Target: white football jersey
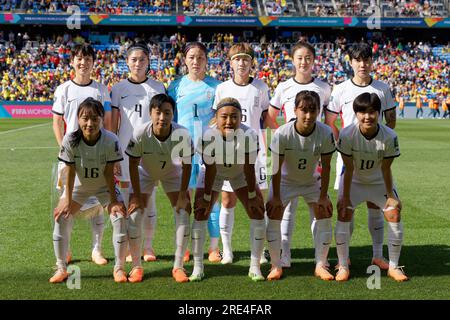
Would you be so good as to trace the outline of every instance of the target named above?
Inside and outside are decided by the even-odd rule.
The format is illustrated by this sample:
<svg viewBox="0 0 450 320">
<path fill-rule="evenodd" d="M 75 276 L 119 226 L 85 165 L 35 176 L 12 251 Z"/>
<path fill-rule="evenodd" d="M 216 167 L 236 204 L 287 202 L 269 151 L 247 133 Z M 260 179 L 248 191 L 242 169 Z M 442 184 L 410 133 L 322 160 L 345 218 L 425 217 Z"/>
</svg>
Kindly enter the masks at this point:
<svg viewBox="0 0 450 320">
<path fill-rule="evenodd" d="M 93 80 L 87 85 L 78 85 L 73 80 L 69 80 L 57 87 L 54 96 L 54 101 L 52 109 L 53 113 L 63 116 L 66 126 L 66 134 L 76 131 L 79 127 L 78 122 L 77 113 L 79 105 L 86 99 L 89 97 L 93 98 L 101 102 L 106 113 L 111 111 L 111 100 L 110 95 L 106 86 Z"/>
<path fill-rule="evenodd" d="M 294 110 L 295 108 L 295 99 L 298 92 L 307 90 L 316 92 L 320 98 L 320 111 L 318 119 L 321 119 L 323 109 L 327 107 L 329 102 L 331 91 L 331 87 L 325 82 L 314 77 L 310 83 L 304 84 L 298 83 L 293 77 L 288 80 L 280 83 L 275 90 L 274 95 L 270 101 L 270 105 L 280 110 L 283 108 L 285 116 L 285 121 L 288 122 L 296 117 Z"/>
<path fill-rule="evenodd" d="M 71 146 L 71 133 L 64 136 L 58 159 L 68 164 L 75 164 L 76 172 L 75 186 L 80 188 L 84 191 L 95 192 L 107 186 L 104 175 L 105 165 L 123 160 L 122 153 L 117 136 L 114 134 L 102 128 L 100 131 L 100 137 L 93 147 L 88 145 L 81 139 L 78 145 L 74 147 Z"/>
<path fill-rule="evenodd" d="M 133 82 L 128 79 L 123 80 L 113 86 L 111 91 L 112 107 L 120 110 L 120 126 L 118 131 L 118 135 L 122 148 L 125 149 L 133 134 L 134 128 L 150 121 L 150 101 L 156 94 L 165 93 L 165 88 L 162 83 L 149 78 L 146 79 L 146 80 L 140 83 Z"/>
<path fill-rule="evenodd" d="M 260 121 L 262 113 L 268 109 L 269 105 L 269 89 L 266 83 L 261 80 L 251 78 L 249 84 L 244 86 L 237 84 L 231 79 L 218 85 L 216 89 L 213 109 L 216 110 L 218 104 L 223 98 L 232 97 L 238 100 L 242 108 L 242 116 L 241 123 L 253 129 L 258 132 L 260 131 Z"/>
<path fill-rule="evenodd" d="M 389 87 L 386 83 L 376 80 L 372 80 L 368 86 L 358 86 L 350 79 L 340 84 L 336 85 L 332 92 L 329 105 L 327 110 L 337 114 L 342 113 L 342 127 L 345 127 L 349 125 L 358 123 L 356 116 L 353 109 L 353 100 L 359 95 L 366 92 L 377 94 L 381 101 L 381 111 L 379 119 L 379 122 L 382 123 L 383 117 L 383 112 L 391 109 L 395 109 L 395 102 Z"/>
<path fill-rule="evenodd" d="M 151 178 L 153 180 L 160 180 L 165 176 L 174 172 L 174 170 L 179 172 L 181 177 L 181 172 L 182 162 L 190 164 L 194 151 L 192 140 L 187 129 L 179 124 L 172 122 L 171 127 L 171 133 L 166 140 L 161 141 L 153 134 L 152 127 L 152 123 L 148 122 L 136 128 L 125 152 L 130 157 L 141 158 L 140 165 Z"/>
<path fill-rule="evenodd" d="M 382 124 L 378 124 L 378 131 L 375 137 L 370 140 L 363 136 L 358 125 L 353 124 L 341 130 L 337 146 L 338 151 L 344 155 L 353 157 L 354 169 L 352 182 L 366 184 L 384 184 L 381 168 L 383 159 L 398 157 L 400 154 L 398 139 L 395 131 Z"/>
<path fill-rule="evenodd" d="M 321 156 L 322 155 L 332 154 L 336 150 L 334 137 L 329 126 L 317 121 L 314 129 L 308 136 L 304 136 L 299 133 L 295 127 L 296 121 L 291 121 L 277 128 L 273 136 L 270 148 L 271 152 L 284 156 L 284 161 L 281 170 L 282 182 L 291 183 L 301 186 L 314 184 L 321 176 L 316 169 Z"/>
<path fill-rule="evenodd" d="M 245 155 L 248 154 L 251 163 L 255 164 L 259 149 L 257 132 L 242 123 L 240 128 L 236 130 L 233 138 L 225 140 L 216 125 L 213 126 L 204 133 L 202 143 L 202 148 L 198 152 L 203 156 L 203 160 L 205 163 L 210 165 L 215 163 L 217 171 L 216 175 L 226 180 L 231 179 L 239 175 L 243 175 L 244 173 Z"/>
</svg>

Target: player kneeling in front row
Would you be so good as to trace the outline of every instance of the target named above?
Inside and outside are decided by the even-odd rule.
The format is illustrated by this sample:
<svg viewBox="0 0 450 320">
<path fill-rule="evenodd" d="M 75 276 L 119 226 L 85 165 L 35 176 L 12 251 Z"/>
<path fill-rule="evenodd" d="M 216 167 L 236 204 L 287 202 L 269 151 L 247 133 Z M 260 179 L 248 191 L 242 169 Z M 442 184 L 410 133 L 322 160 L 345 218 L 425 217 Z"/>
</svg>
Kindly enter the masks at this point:
<svg viewBox="0 0 450 320">
<path fill-rule="evenodd" d="M 301 91 L 295 97 L 295 110 L 296 120 L 283 125 L 277 129 L 272 140 L 270 148 L 273 160 L 273 176 L 270 191 L 269 200 L 266 205 L 268 215 L 270 219 L 278 220 L 278 228 L 285 206 L 302 195 L 316 219 L 317 234 L 314 238 L 316 262 L 315 275 L 324 280 L 334 280 L 333 276 L 328 270 L 327 256 L 332 238 L 332 206 L 327 193 L 329 185 L 330 173 L 330 164 L 332 156 L 336 149 L 333 135 L 330 127 L 316 120 L 320 109 L 320 97 L 315 91 Z M 320 176 L 316 169 L 320 159 L 322 168 Z"/>
<path fill-rule="evenodd" d="M 136 128 L 125 153 L 129 156 L 129 170 L 133 191 L 131 191 L 129 211 L 134 213 L 130 214 L 129 224 L 130 250 L 134 267 L 142 269 L 140 256 L 141 248 L 141 236 L 142 212 L 158 182 L 161 181 L 164 190 L 174 210 L 176 229 L 176 245 L 175 260 L 172 275 L 177 282 L 185 282 L 189 280 L 183 268 L 183 257 L 186 250 L 190 234 L 189 223 L 189 214 L 191 210 L 190 199 L 187 193 L 191 169 L 191 162 L 194 151 L 193 145 L 187 129 L 182 126 L 172 122 L 175 108 L 175 101 L 169 96 L 165 94 L 157 94 L 150 100 L 150 113 L 151 121 Z"/>
<path fill-rule="evenodd" d="M 195 216 L 192 229 L 192 244 L 194 252 L 194 268 L 190 281 L 200 281 L 204 278 L 203 265 L 203 250 L 206 225 L 212 206 L 217 200 L 219 192 L 221 192 L 224 180 L 228 180 L 237 197 L 241 202 L 250 218 L 251 238 L 251 259 L 249 277 L 254 281 L 261 281 L 265 280 L 260 269 L 260 258 L 263 250 L 265 237 L 264 202 L 261 192 L 256 184 L 255 166 L 258 150 L 257 132 L 241 123 L 242 112 L 240 103 L 235 98 L 224 98 L 217 104 L 215 118 L 216 124 L 203 134 L 202 148 L 201 152 L 206 169 L 204 173 L 204 178 L 200 179 L 195 198 L 194 210 Z M 278 223 L 274 228 L 269 221 L 269 226 L 274 232 L 274 241 L 269 243 L 269 246 L 278 244 L 278 248 L 271 250 L 278 253 L 272 257 L 272 270 L 268 276 L 268 280 L 278 280 L 282 274 L 279 255 L 281 239 L 281 231 Z"/>
<path fill-rule="evenodd" d="M 394 186 L 391 168 L 394 158 L 400 155 L 397 134 L 387 126 L 378 123 L 378 118 L 380 114 L 381 102 L 376 94 L 367 92 L 359 95 L 354 101 L 353 106 L 358 122 L 343 129 L 339 137 L 338 150 L 342 155 L 345 168 L 339 189 L 338 208 L 338 219 L 335 230 L 335 235 L 339 265 L 339 269 L 336 277 L 337 281 L 347 281 L 350 274 L 347 260 L 349 255 L 350 227 L 351 220 L 356 206 L 363 202 L 369 201 L 384 209 L 384 216 L 388 223 L 388 243 L 389 263 L 388 276 L 397 281 L 404 281 L 409 279 L 398 265 L 403 239 L 403 225 L 400 218 L 401 204 Z"/>
<path fill-rule="evenodd" d="M 57 271 L 49 281 L 53 283 L 62 282 L 68 278 L 66 259 L 74 218 L 90 197 L 95 196 L 100 202 L 103 207 L 108 207 L 113 227 L 113 241 L 116 258 L 116 267 L 120 262 L 117 258 L 120 252 L 125 252 L 127 243 L 126 218 L 126 209 L 120 198 L 120 194 L 115 188 L 113 173 L 114 163 L 123 160 L 118 138 L 114 134 L 102 128 L 104 109 L 100 102 L 91 98 L 87 98 L 80 105 L 77 111 L 79 129 L 64 137 L 58 159 L 67 164 L 64 192 L 60 199 L 58 206 L 54 210 L 55 222 L 53 236 L 54 249 L 57 260 Z M 113 275 L 116 279 L 117 267 Z"/>
</svg>

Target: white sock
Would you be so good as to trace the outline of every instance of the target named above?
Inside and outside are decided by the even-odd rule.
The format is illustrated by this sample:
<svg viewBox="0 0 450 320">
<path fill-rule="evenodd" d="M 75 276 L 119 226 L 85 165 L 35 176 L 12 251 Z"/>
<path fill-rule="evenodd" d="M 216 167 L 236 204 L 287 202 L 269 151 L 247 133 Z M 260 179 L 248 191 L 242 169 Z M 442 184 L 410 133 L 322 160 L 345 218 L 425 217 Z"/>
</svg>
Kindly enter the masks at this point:
<svg viewBox="0 0 450 320">
<path fill-rule="evenodd" d="M 335 231 L 336 248 L 339 261 L 339 264 L 342 266 L 348 267 L 349 248 L 350 236 L 350 222 L 342 222 L 338 220 L 336 224 Z"/>
<path fill-rule="evenodd" d="M 117 214 L 117 217 L 111 214 L 110 218 L 113 228 L 113 244 L 115 256 L 115 263 L 114 270 L 116 271 L 120 269 L 124 269 L 125 260 L 128 246 L 127 220 L 121 214 Z"/>
<path fill-rule="evenodd" d="M 395 268 L 398 266 L 402 246 L 403 238 L 403 223 L 401 222 L 396 223 L 392 222 L 388 222 L 388 238 L 389 260 L 389 266 Z"/>
<path fill-rule="evenodd" d="M 383 258 L 383 249 L 384 227 L 384 215 L 382 210 L 378 209 L 374 209 L 368 208 L 368 227 L 372 238 L 373 254 L 373 258 Z"/>
<path fill-rule="evenodd" d="M 328 262 L 327 260 L 330 244 L 332 240 L 332 225 L 331 218 L 322 219 L 316 220 L 316 226 L 315 247 L 315 254 L 316 264 L 321 264 L 327 266 Z"/>
<path fill-rule="evenodd" d="M 284 211 L 283 216 L 281 223 L 281 229 L 282 241 L 281 245 L 282 249 L 282 255 L 290 257 L 291 256 L 290 251 L 291 244 L 293 232 L 295 227 L 295 222 L 296 214 L 298 203 L 298 197 L 290 201 Z"/>
<path fill-rule="evenodd" d="M 219 224 L 220 222 L 220 232 L 222 240 L 223 250 L 224 255 L 232 255 L 232 237 L 234 222 L 234 214 L 235 208 L 226 208 L 223 206 L 221 206 Z"/>
<path fill-rule="evenodd" d="M 315 240 L 317 232 L 317 230 L 316 221 L 317 221 L 315 217 L 314 210 L 312 207 L 309 207 L 310 219 L 310 226 L 312 235 L 313 243 L 313 247 L 315 244 Z"/>
<path fill-rule="evenodd" d="M 259 220 L 251 219 L 250 222 L 251 249 L 251 256 L 250 271 L 253 272 L 260 271 L 260 259 L 263 252 L 264 244 L 266 229 L 265 224 L 265 220 Z"/>
<path fill-rule="evenodd" d="M 102 252 L 102 242 L 105 224 L 105 221 L 103 212 L 103 208 L 100 204 L 98 210 L 100 211 L 98 215 L 95 216 L 90 219 L 92 232 L 92 250 L 95 251 Z"/>
<path fill-rule="evenodd" d="M 272 266 L 277 267 L 281 267 L 280 257 L 281 241 L 281 231 L 280 227 L 281 221 L 279 220 L 275 220 L 269 219 L 268 221 L 266 233 L 271 262 Z"/>
<path fill-rule="evenodd" d="M 175 253 L 174 266 L 175 269 L 179 268 L 183 268 L 183 260 L 184 254 L 186 250 L 189 238 L 190 232 L 189 219 L 189 215 L 184 209 L 180 209 L 180 213 L 177 213 L 174 208 L 175 224 L 176 228 L 175 237 L 176 249 Z"/>
<path fill-rule="evenodd" d="M 130 253 L 132 258 L 133 267 L 141 266 L 141 256 L 142 234 L 142 221 L 143 217 L 142 210 L 135 210 L 128 218 L 128 236 Z"/>
<path fill-rule="evenodd" d="M 73 216 L 71 215 L 66 219 L 61 215 L 55 222 L 54 226 L 53 237 L 54 252 L 57 260 L 56 263 L 58 268 L 66 270 L 67 266 L 66 262 L 66 258 L 68 251 L 70 240 L 70 235 L 72 230 L 73 224 Z"/>
<path fill-rule="evenodd" d="M 202 274 L 204 269 L 203 266 L 203 261 L 204 247 L 206 230 L 208 221 L 206 220 L 202 221 L 198 221 L 194 219 L 192 227 L 192 244 L 194 263 L 193 275 L 198 275 Z"/>
<path fill-rule="evenodd" d="M 209 250 L 211 250 L 212 251 L 217 249 L 218 248 L 219 238 L 220 237 L 210 237 L 210 243 Z"/>
<path fill-rule="evenodd" d="M 155 187 L 152 193 L 148 204 L 144 211 L 143 223 L 144 233 L 144 251 L 147 252 L 151 251 L 153 249 L 152 244 L 155 232 L 157 219 L 156 200 L 156 189 Z"/>
</svg>

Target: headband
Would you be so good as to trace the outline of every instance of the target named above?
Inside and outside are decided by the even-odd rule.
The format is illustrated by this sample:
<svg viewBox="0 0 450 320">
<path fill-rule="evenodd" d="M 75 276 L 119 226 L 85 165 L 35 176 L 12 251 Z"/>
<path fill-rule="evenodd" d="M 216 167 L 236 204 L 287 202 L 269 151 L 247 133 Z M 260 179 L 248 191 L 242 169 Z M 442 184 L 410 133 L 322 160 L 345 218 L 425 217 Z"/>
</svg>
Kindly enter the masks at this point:
<svg viewBox="0 0 450 320">
<path fill-rule="evenodd" d="M 248 57 L 253 60 L 253 58 L 250 54 L 246 53 L 236 53 L 238 54 L 234 54 L 231 58 L 232 61 L 234 59 L 241 56 L 244 57 Z"/>
<path fill-rule="evenodd" d="M 243 111 L 242 110 L 241 106 L 238 101 L 233 99 L 234 100 L 223 99 L 223 100 L 219 102 L 216 108 L 216 112 L 221 108 L 223 107 L 230 106 L 237 108 L 239 111 Z"/>
</svg>

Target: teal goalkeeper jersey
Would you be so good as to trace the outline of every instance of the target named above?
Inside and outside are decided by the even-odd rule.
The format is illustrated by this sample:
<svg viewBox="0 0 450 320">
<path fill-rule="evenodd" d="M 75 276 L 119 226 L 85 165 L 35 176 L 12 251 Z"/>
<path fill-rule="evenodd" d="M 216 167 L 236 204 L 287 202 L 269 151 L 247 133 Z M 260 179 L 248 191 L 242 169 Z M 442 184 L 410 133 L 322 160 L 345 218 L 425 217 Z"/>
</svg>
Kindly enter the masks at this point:
<svg viewBox="0 0 450 320">
<path fill-rule="evenodd" d="M 168 89 L 168 93 L 176 102 L 176 111 L 174 121 L 188 129 L 194 142 L 195 148 L 202 135 L 206 130 L 210 121 L 214 115 L 214 111 L 212 108 L 214 101 L 215 92 L 216 88 L 221 82 L 209 76 L 207 76 L 201 81 L 194 82 L 189 79 L 187 75 L 172 82 Z"/>
</svg>

